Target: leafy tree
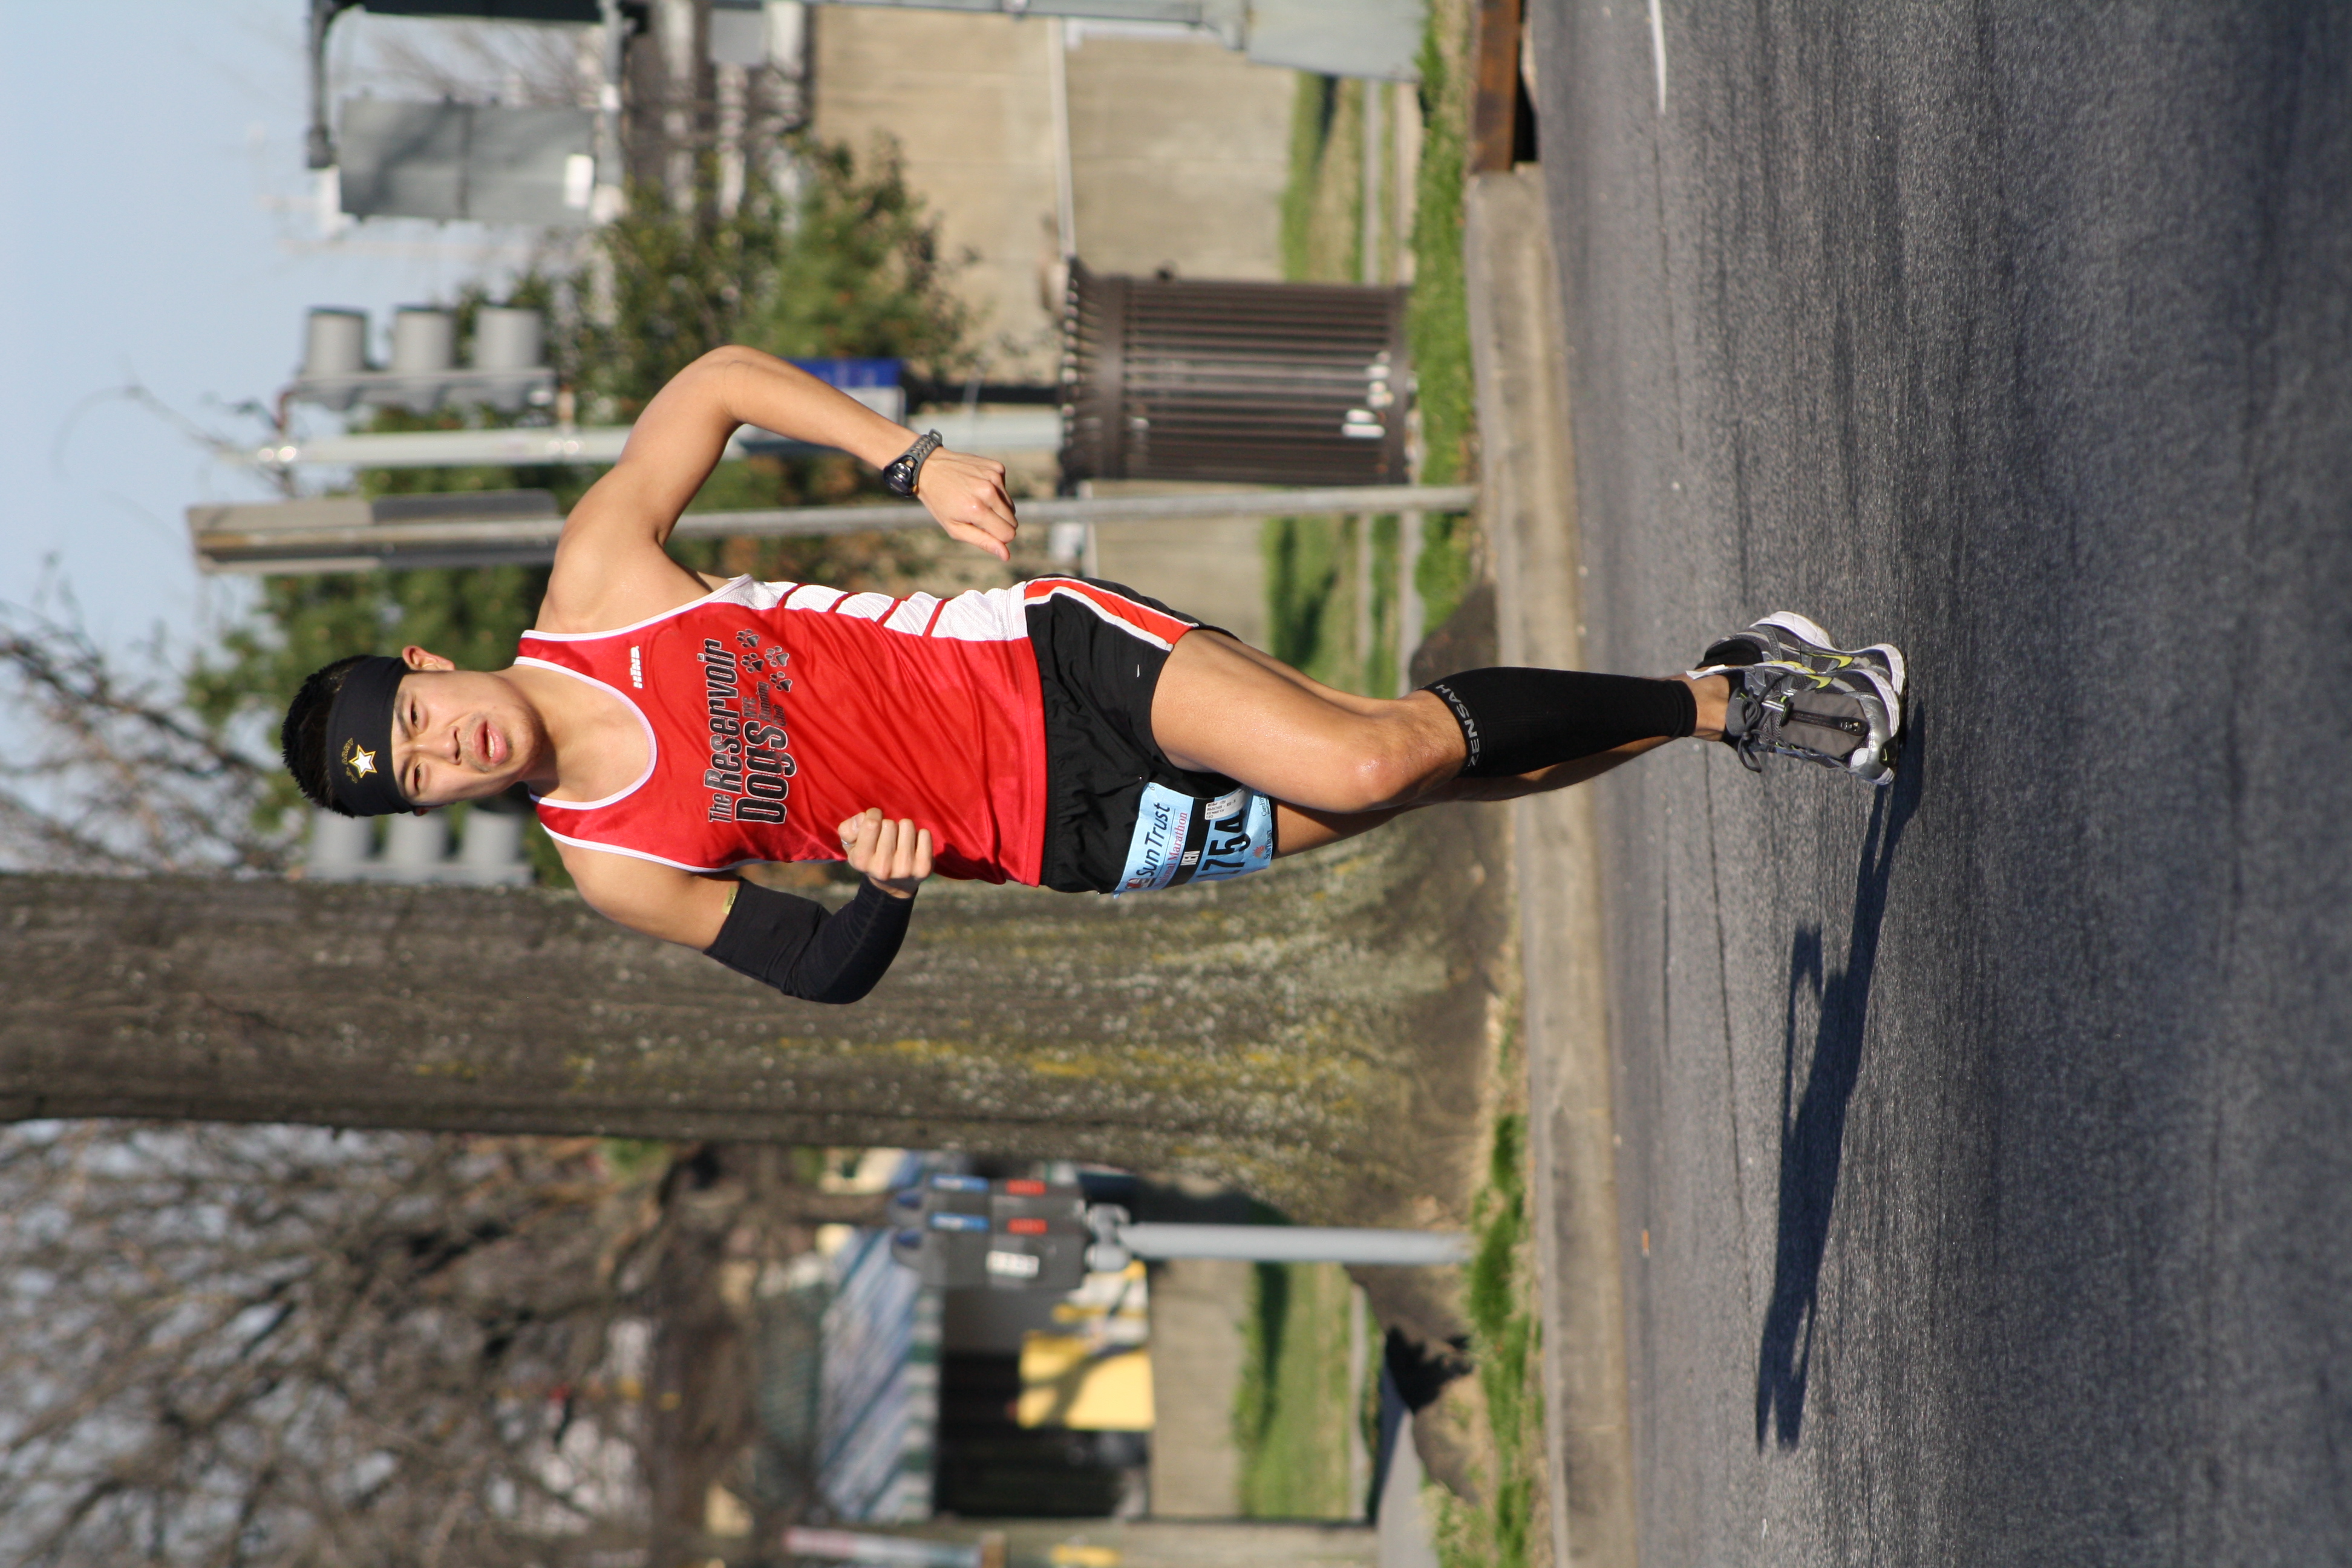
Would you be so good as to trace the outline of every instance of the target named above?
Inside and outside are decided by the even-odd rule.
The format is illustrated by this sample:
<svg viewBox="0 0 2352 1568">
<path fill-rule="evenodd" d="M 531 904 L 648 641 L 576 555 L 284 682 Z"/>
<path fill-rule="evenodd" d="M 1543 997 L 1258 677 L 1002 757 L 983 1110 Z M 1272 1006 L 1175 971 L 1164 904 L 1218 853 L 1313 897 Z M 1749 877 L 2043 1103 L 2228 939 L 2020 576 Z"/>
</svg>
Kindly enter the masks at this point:
<svg viewBox="0 0 2352 1568">
<path fill-rule="evenodd" d="M 941 256 L 934 223 L 905 182 L 895 151 L 885 146 L 864 166 L 845 149 L 806 144 L 799 195 L 789 199 L 761 184 L 731 216 L 674 211 L 657 189 L 636 189 L 627 213 L 602 232 L 590 259 L 574 273 L 527 275 L 499 302 L 540 307 L 551 320 L 550 363 L 596 418 L 630 419 L 672 374 L 707 350 L 735 341 L 787 357 L 897 356 L 929 375 L 956 374 L 968 364 L 971 319 L 947 287 L 953 268 Z M 257 719 L 272 723 L 308 672 L 343 655 L 418 643 L 477 668 L 505 665 L 545 591 L 545 567 L 507 566 L 265 577 L 259 605 L 186 679 L 188 704 L 215 735 Z M 712 542 L 678 552 L 698 567 L 824 579 L 854 587 L 898 563 L 888 542 L 838 536 L 803 541 Z M 847 499 L 874 482 L 845 457 L 791 462 L 763 459 L 724 464 L 696 504 L 724 509 L 770 507 Z M 594 468 L 478 468 L 362 471 L 358 487 L 367 496 L 539 487 L 567 506 L 597 477 Z M 272 769 L 247 788 L 253 819 L 263 835 L 283 839 L 300 799 L 290 779 Z M 370 426 L 380 431 L 480 426 L 507 421 L 492 410 L 474 408 L 425 414 L 383 409 Z M 472 287 L 455 302 L 462 339 L 488 294 Z M 534 858 L 543 875 L 562 879 L 551 848 L 534 830 Z"/>
<path fill-rule="evenodd" d="M 947 288 L 953 267 L 940 256 L 934 225 L 905 184 L 895 150 L 880 148 L 870 173 L 862 174 L 847 149 L 809 144 L 802 162 L 808 174 L 796 203 L 764 189 L 751 195 L 733 216 L 675 211 L 661 191 L 639 187 L 626 214 L 604 232 L 603 253 L 613 271 L 608 321 L 584 320 L 557 362 L 575 385 L 627 418 L 678 370 L 712 346 L 733 341 L 786 358 L 866 356 L 900 358 L 935 378 L 968 369 L 972 319 Z M 574 279 L 575 287 L 593 296 L 593 285 Z"/>
</svg>

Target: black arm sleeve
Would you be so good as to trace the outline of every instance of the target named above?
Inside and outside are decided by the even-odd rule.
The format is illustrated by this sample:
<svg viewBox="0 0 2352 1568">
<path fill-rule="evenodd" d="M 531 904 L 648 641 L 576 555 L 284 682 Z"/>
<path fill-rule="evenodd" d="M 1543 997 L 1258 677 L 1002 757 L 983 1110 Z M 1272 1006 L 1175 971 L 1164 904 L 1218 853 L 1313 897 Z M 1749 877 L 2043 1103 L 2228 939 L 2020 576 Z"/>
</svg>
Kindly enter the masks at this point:
<svg viewBox="0 0 2352 1568">
<path fill-rule="evenodd" d="M 818 902 L 742 882 L 716 940 L 703 952 L 726 966 L 797 998 L 842 1005 L 866 997 L 893 962 L 906 933 L 913 900 L 894 898 L 866 879 L 850 902 L 830 915 Z"/>
</svg>

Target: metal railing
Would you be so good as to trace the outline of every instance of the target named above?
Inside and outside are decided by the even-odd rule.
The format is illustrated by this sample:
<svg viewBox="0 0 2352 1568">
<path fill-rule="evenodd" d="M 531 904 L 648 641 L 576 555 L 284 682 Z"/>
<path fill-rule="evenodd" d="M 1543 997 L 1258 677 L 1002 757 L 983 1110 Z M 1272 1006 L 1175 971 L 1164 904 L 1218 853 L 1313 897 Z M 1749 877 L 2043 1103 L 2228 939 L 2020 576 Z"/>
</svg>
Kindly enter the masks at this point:
<svg viewBox="0 0 2352 1568">
<path fill-rule="evenodd" d="M 339 498 L 188 508 L 187 516 L 198 564 L 208 572 L 281 574 L 550 562 L 564 521 L 550 491 L 439 492 L 375 500 Z M 1021 501 L 1021 521 L 1033 525 L 1308 515 L 1322 513 L 1441 512 L 1468 510 L 1475 501 L 1473 487 L 1394 485 Z M 677 522 L 674 538 L 776 537 L 937 527 L 919 502 L 685 513 Z"/>
</svg>

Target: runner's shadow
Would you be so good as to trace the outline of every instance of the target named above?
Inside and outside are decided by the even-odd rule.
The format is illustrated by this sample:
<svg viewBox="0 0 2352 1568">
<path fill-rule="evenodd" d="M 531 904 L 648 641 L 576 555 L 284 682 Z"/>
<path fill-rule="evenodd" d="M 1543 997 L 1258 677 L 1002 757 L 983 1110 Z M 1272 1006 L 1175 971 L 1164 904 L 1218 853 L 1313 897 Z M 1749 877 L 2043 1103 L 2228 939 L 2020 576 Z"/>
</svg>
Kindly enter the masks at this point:
<svg viewBox="0 0 2352 1568">
<path fill-rule="evenodd" d="M 1852 926 L 1843 970 L 1827 974 L 1821 929 L 1801 927 L 1792 944 L 1784 1022 L 1784 1060 L 1775 1279 L 1761 1333 L 1756 1391 L 1756 1439 L 1759 1450 L 1773 1436 L 1782 1447 L 1795 1447 L 1800 1438 L 1817 1314 L 1819 1281 L 1839 1179 L 1848 1102 L 1858 1079 L 1869 998 L 1895 850 L 1918 800 L 1923 770 L 1918 720 L 1911 715 L 1899 780 L 1875 800 L 1858 868 Z M 1819 1003 L 1806 1083 L 1790 1109 L 1796 1074 L 1801 994 L 1809 991 Z"/>
</svg>

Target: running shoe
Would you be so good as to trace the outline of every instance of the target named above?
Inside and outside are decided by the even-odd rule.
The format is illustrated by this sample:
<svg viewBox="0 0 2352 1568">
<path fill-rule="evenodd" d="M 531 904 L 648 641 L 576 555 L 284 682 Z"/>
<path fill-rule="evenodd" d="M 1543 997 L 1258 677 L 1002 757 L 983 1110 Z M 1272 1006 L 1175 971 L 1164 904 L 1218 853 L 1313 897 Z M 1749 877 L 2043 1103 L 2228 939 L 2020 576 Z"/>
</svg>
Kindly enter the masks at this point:
<svg viewBox="0 0 2352 1568">
<path fill-rule="evenodd" d="M 1882 788 L 1892 781 L 1902 720 L 1901 693 L 1872 661 L 1846 656 L 1848 662 L 1834 672 L 1817 671 L 1793 659 L 1774 659 L 1717 668 L 1733 679 L 1722 735 L 1750 771 L 1760 772 L 1765 754 L 1784 755 L 1842 770 Z"/>
<path fill-rule="evenodd" d="M 1710 674 L 1774 660 L 1795 663 L 1820 674 L 1835 674 L 1858 664 L 1874 669 L 1899 696 L 1907 689 L 1907 669 L 1900 648 L 1885 642 L 1857 649 L 1841 649 L 1817 623 L 1797 613 L 1782 611 L 1764 617 L 1745 630 L 1721 638 L 1708 647 L 1695 675 Z"/>
</svg>

